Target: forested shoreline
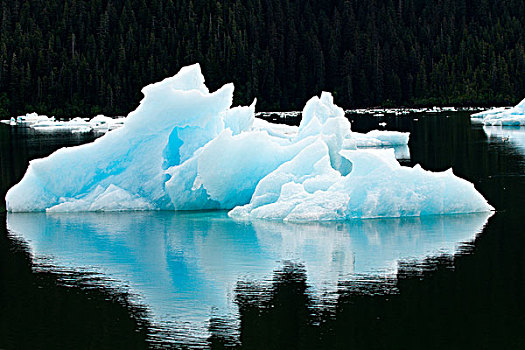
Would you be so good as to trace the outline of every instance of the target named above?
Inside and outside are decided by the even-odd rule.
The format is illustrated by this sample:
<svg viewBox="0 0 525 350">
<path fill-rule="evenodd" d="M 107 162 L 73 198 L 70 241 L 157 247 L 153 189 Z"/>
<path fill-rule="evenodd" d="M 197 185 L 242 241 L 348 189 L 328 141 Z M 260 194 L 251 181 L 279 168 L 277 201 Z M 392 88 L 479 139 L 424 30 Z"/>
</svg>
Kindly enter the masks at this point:
<svg viewBox="0 0 525 350">
<path fill-rule="evenodd" d="M 257 96 L 257 110 L 298 110 L 307 99 L 323 90 L 333 92 L 337 104 L 345 107 L 439 105 L 510 105 L 525 97 L 525 2 L 521 0 L 447 0 L 437 1 L 415 0 L 241 0 L 202 0 L 184 1 L 162 0 L 52 0 L 46 1 L 0 0 L 0 118 L 32 111 L 62 117 L 97 114 L 122 115 L 134 109 L 142 97 L 140 87 L 174 74 L 184 65 L 200 62 L 209 87 L 214 89 L 227 82 L 235 82 L 235 104 L 248 104 Z"/>
</svg>

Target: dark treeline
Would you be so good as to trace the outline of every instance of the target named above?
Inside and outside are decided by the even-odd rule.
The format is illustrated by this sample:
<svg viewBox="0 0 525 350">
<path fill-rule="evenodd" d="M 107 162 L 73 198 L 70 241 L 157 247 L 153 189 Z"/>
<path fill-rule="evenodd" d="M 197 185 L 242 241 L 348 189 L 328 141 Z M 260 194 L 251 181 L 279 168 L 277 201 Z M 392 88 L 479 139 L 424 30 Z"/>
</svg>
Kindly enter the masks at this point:
<svg viewBox="0 0 525 350">
<path fill-rule="evenodd" d="M 200 61 L 209 86 L 213 88 L 232 80 L 236 86 L 236 103 L 248 103 L 255 97 L 259 98 L 258 110 L 288 110 L 301 108 L 306 99 L 323 90 L 333 91 L 337 103 L 345 107 L 357 107 L 377 105 L 488 104 L 511 104 L 525 96 L 525 2 L 521 0 L 346 0 L 301 1 L 283 0 L 203 0 L 183 1 L 161 0 L 53 0 L 46 1 L 0 0 L 0 115 L 5 116 L 31 111 L 62 116 L 82 115 L 99 113 L 124 114 L 135 108 L 141 98 L 140 87 L 176 73 L 181 66 Z"/>
</svg>

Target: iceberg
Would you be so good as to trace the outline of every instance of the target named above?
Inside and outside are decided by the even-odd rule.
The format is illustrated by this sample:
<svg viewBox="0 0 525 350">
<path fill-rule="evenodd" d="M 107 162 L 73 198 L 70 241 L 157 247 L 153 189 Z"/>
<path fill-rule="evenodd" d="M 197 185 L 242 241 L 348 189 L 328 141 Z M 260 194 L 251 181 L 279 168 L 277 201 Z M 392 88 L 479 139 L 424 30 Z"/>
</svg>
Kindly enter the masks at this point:
<svg viewBox="0 0 525 350">
<path fill-rule="evenodd" d="M 183 67 L 175 76 L 143 88 L 144 97 L 137 109 L 128 115 L 123 126 L 88 144 L 58 150 L 47 158 L 32 160 L 22 180 L 6 194 L 6 208 L 12 212 L 44 211 L 51 212 L 147 210 L 203 210 L 214 209 L 231 210 L 229 216 L 239 219 L 259 218 L 292 221 L 317 221 L 482 212 L 494 210 L 471 183 L 457 177 L 450 171 L 434 173 L 419 168 L 402 167 L 397 161 L 392 146 L 407 145 L 409 134 L 376 130 L 367 134 L 353 133 L 343 110 L 334 103 L 332 95 L 326 92 L 309 100 L 302 111 L 302 119 L 298 127 L 274 124 L 255 118 L 255 101 L 249 106 L 232 107 L 234 85 L 228 83 L 213 93 L 206 88 L 199 64 Z"/>
<path fill-rule="evenodd" d="M 471 115 L 472 121 L 481 123 L 488 126 L 525 126 L 525 98 L 520 103 L 513 107 L 509 108 L 503 107 L 490 109 L 486 111 L 481 112 Z"/>
</svg>

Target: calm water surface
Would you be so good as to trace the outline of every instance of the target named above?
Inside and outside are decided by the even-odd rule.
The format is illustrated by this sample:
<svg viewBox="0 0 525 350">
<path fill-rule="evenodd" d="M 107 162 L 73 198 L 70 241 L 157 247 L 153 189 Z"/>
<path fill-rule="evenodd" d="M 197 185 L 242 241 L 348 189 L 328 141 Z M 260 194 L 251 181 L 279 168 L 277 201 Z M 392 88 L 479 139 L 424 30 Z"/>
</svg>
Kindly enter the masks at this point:
<svg viewBox="0 0 525 350">
<path fill-rule="evenodd" d="M 471 124 L 467 114 L 456 113 L 393 117 L 349 116 L 356 132 L 379 128 L 378 123 L 387 122 L 386 130 L 411 131 L 410 156 L 401 156 L 403 165 L 421 164 L 425 169 L 444 170 L 452 167 L 456 174 L 471 181 L 498 211 L 494 214 L 480 214 L 355 221 L 340 223 L 287 224 L 268 221 L 234 222 L 223 212 L 152 212 L 50 214 L 0 214 L 0 220 L 6 223 L 0 236 L 0 348 L 258 348 L 262 349 L 377 348 L 387 349 L 426 348 L 525 348 L 525 253 L 523 221 L 525 198 L 525 128 L 485 128 Z M 57 148 L 93 141 L 94 135 L 37 135 L 28 130 L 0 125 L 1 195 L 22 177 L 30 159 L 47 155 Z"/>
</svg>

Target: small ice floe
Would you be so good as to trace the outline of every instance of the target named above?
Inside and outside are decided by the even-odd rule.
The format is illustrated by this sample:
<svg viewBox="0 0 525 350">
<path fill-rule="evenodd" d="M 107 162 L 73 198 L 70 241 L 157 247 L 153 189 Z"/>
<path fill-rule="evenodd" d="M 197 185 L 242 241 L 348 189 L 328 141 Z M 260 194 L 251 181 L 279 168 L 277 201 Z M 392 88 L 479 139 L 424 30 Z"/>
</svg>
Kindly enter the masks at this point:
<svg viewBox="0 0 525 350">
<path fill-rule="evenodd" d="M 123 126 L 125 119 L 124 117 L 113 118 L 102 115 L 97 115 L 91 119 L 78 117 L 72 119 L 68 121 L 60 120 L 56 120 L 55 117 L 49 117 L 44 115 L 40 115 L 36 113 L 28 113 L 28 114 L 16 117 L 13 117 L 8 120 L 1 120 L 0 122 L 7 125 L 19 127 L 27 127 L 39 132 L 61 132 L 84 133 L 92 132 L 99 133 L 105 133 Z"/>
<path fill-rule="evenodd" d="M 30 127 L 36 131 L 43 132 L 58 132 L 69 131 L 73 132 L 73 131 L 77 132 L 79 130 L 82 132 L 86 132 L 86 129 L 89 128 L 88 133 L 90 130 L 89 123 L 83 119 L 78 117 L 66 122 L 60 121 L 44 121 L 38 122 L 30 126 Z"/>
<path fill-rule="evenodd" d="M 94 132 L 98 132 L 103 133 L 113 130 L 120 127 L 124 125 L 124 118 L 121 117 L 116 119 L 102 115 L 97 115 L 89 121 L 90 126 Z"/>
<path fill-rule="evenodd" d="M 55 121 L 55 117 L 49 117 L 44 115 L 40 115 L 36 113 L 32 112 L 34 113 L 29 113 L 25 115 L 16 117 L 15 122 L 16 126 L 25 127 L 29 127 L 39 122 L 50 121 Z M 14 118 L 11 118 L 10 125 L 15 125 L 15 124 L 12 123 Z"/>
<path fill-rule="evenodd" d="M 268 119 L 269 118 L 276 121 L 280 119 L 297 118 L 302 113 L 299 111 L 290 111 L 286 112 L 259 112 L 254 115 L 257 117 L 264 118 Z"/>
<path fill-rule="evenodd" d="M 11 119 L 5 120 L 1 120 L 0 123 L 8 125 L 15 126 L 16 124 L 16 120 L 13 116 Z"/>
<path fill-rule="evenodd" d="M 79 118 L 81 117 L 74 118 L 68 121 L 43 120 L 29 126 L 37 132 L 61 132 L 84 133 L 94 132 L 97 133 L 105 133 L 124 125 L 124 118 L 119 118 L 115 119 L 102 115 L 98 115 L 92 119 L 86 118 Z"/>
</svg>

